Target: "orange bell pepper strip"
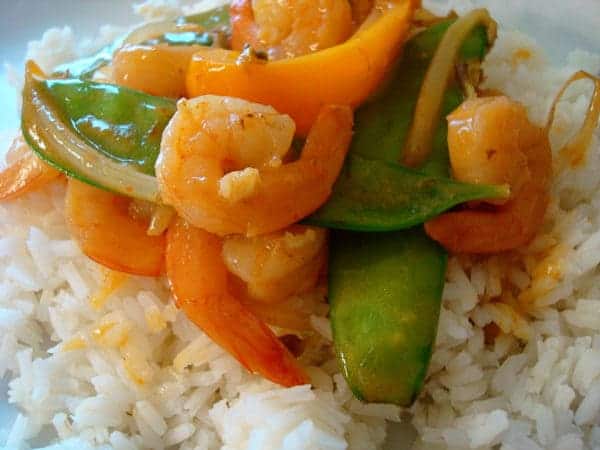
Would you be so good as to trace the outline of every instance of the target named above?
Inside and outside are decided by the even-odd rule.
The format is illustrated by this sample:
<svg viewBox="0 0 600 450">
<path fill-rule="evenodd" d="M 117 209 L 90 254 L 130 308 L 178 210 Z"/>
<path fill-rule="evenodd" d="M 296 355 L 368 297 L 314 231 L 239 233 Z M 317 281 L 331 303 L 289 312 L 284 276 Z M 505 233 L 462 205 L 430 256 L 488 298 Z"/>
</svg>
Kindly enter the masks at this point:
<svg viewBox="0 0 600 450">
<path fill-rule="evenodd" d="M 13 141 L 13 143 L 7 155 L 8 165 L 5 169 L 0 172 L 0 201 L 12 200 L 44 186 L 60 176 L 59 172 L 41 160 L 27 145 L 20 136 Z"/>
<path fill-rule="evenodd" d="M 250 311 L 233 295 L 234 291 L 229 285 L 227 269 L 222 259 L 222 238 L 190 225 L 182 219 L 177 219 L 167 232 L 166 271 L 173 295 L 178 305 L 192 322 L 198 326 L 212 339 L 232 355 L 251 372 L 255 372 L 276 383 L 286 386 L 305 384 L 309 382 L 309 378 L 294 357 L 268 327 Z"/>
<path fill-rule="evenodd" d="M 129 206 L 131 199 L 102 190 L 73 179 L 69 179 L 66 196 L 66 221 L 72 237 L 87 256 L 105 267 L 124 273 L 147 276 L 159 276 L 163 271 L 166 240 L 165 235 L 151 237 L 147 234 L 148 222 L 130 217 Z"/>
<path fill-rule="evenodd" d="M 345 43 L 304 56 L 267 62 L 255 58 L 245 59 L 239 52 L 216 49 L 203 49 L 194 55 L 187 71 L 187 90 L 190 97 L 208 94 L 231 96 L 271 105 L 279 111 L 288 114 L 295 120 L 298 134 L 304 135 L 308 132 L 322 107 L 327 104 L 342 104 L 356 107 L 374 92 L 390 65 L 394 61 L 407 37 L 413 12 L 418 2 L 411 0 L 406 0 L 394 4 L 370 25 L 363 27 Z"/>
</svg>

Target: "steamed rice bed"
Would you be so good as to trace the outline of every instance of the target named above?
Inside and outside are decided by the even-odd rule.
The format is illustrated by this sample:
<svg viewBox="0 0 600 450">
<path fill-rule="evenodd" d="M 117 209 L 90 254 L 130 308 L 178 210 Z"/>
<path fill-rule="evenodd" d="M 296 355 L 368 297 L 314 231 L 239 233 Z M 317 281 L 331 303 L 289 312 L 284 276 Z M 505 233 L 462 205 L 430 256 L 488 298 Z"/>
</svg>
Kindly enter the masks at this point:
<svg viewBox="0 0 600 450">
<path fill-rule="evenodd" d="M 222 449 L 376 449 L 384 444 L 388 422 L 411 422 L 420 435 L 413 449 L 540 449 L 571 450 L 600 448 L 600 235 L 600 150 L 596 133 L 583 168 L 557 167 L 544 229 L 528 247 L 517 252 L 485 258 L 450 258 L 436 347 L 424 391 L 409 412 L 390 405 L 363 404 L 353 398 L 333 359 L 309 370 L 314 385 L 284 389 L 246 372 L 235 360 L 214 344 L 175 307 L 164 280 L 133 277 L 97 308 L 104 271 L 84 255 L 70 238 L 64 221 L 64 189 L 59 185 L 0 206 L 0 375 L 9 377 L 9 401 L 21 410 L 14 424 L 7 424 L 7 448 L 25 448 L 56 441 L 55 448 L 113 448 L 119 450 L 142 448 Z M 577 69 L 600 73 L 600 57 L 575 50 L 560 68 L 549 67 L 540 49 L 523 35 L 501 29 L 496 44 L 484 63 L 485 88 L 500 90 L 527 106 L 531 119 L 542 126 L 550 104 L 561 84 Z M 48 30 L 40 42 L 30 43 L 28 56 L 47 69 L 79 55 L 72 32 L 66 28 Z M 561 101 L 551 139 L 555 151 L 577 130 L 588 104 L 589 89 L 577 83 Z M 313 327 L 322 336 L 314 351 L 331 353 L 331 332 L 325 315 L 311 318 Z M 153 18 L 191 12 L 180 6 L 156 7 L 160 2 L 149 2 L 138 7 L 140 13 Z M 514 295 L 529 295 L 535 304 L 533 319 L 525 319 L 509 306 Z M 493 342 L 486 341 L 484 329 L 493 322 L 499 331 Z"/>
</svg>

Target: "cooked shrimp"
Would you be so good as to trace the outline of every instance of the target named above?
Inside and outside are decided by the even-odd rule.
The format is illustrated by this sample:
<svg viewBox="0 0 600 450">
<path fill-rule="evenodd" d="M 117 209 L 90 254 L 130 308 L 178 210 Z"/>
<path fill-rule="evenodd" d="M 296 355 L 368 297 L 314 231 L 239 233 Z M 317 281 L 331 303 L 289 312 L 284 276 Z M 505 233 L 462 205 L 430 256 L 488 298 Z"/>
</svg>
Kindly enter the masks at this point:
<svg viewBox="0 0 600 450">
<path fill-rule="evenodd" d="M 513 197 L 517 194 L 525 181 L 530 178 L 527 159 L 519 137 L 523 130 L 523 126 L 515 126 L 518 122 L 526 120 L 526 112 L 521 105 L 503 96 L 467 100 L 447 117 L 448 123 L 448 142 L 453 178 L 467 183 L 480 184 L 509 184 Z"/>
<path fill-rule="evenodd" d="M 130 211 L 131 199 L 104 191 L 73 179 L 69 179 L 66 197 L 66 219 L 72 236 L 87 256 L 104 266 L 117 271 L 146 276 L 157 276 L 161 274 L 164 262 L 165 244 L 165 236 L 147 236 L 148 221 L 139 217 L 133 218 Z"/>
<path fill-rule="evenodd" d="M 271 107 L 231 98 L 214 96 L 203 96 L 178 103 L 178 110 L 163 133 L 160 154 L 156 164 L 156 172 L 163 201 L 174 207 L 179 214 L 193 225 L 218 235 L 241 234 L 252 236 L 280 230 L 298 221 L 315 210 L 326 200 L 339 173 L 350 142 L 352 129 L 352 112 L 347 106 L 325 106 L 309 134 L 300 159 L 290 163 L 281 163 L 290 147 L 295 128 L 292 120 L 287 116 L 279 114 Z"/>
<path fill-rule="evenodd" d="M 373 11 L 375 4 L 375 0 L 350 0 L 354 26 L 357 27 L 364 23 L 368 17 Z"/>
<path fill-rule="evenodd" d="M 177 219 L 167 234 L 166 270 L 173 294 L 178 305 L 193 322 L 206 332 L 208 336 L 234 356 L 242 365 L 252 372 L 257 372 L 272 381 L 287 386 L 308 383 L 308 377 L 292 355 L 265 324 L 246 308 L 232 294 L 229 286 L 227 269 L 222 258 L 222 239 L 201 229 L 193 227 L 182 219 Z"/>
<path fill-rule="evenodd" d="M 56 170 L 41 160 L 24 141 L 23 137 L 20 135 L 15 138 L 10 147 L 6 156 L 7 167 L 0 172 L 0 201 L 5 200 L 11 200 L 19 197 L 27 193 L 38 189 L 59 177 L 60 173 Z"/>
<path fill-rule="evenodd" d="M 281 302 L 293 295 L 305 292 L 314 287 L 316 283 L 325 260 L 326 240 L 326 230 L 313 227 L 295 225 L 285 230 L 265 235 L 249 238 L 238 235 L 224 238 L 222 257 L 229 271 L 246 283 L 249 295 L 256 300 L 268 302 Z"/>
<path fill-rule="evenodd" d="M 260 301 L 255 301 L 247 297 L 241 296 L 239 298 L 245 308 L 246 308 L 266 323 L 270 325 L 282 328 L 299 331 L 314 331 L 311 324 L 311 316 L 322 315 L 327 312 L 328 306 L 323 300 L 322 296 L 312 294 L 312 292 L 301 295 L 295 295 L 277 303 L 267 303 Z"/>
<path fill-rule="evenodd" d="M 513 249 L 529 242 L 542 225 L 548 202 L 548 192 L 552 169 L 552 158 L 547 132 L 531 123 L 523 106 L 504 97 L 474 99 L 464 103 L 458 110 L 449 116 L 448 142 L 453 172 L 460 180 L 481 183 L 508 183 L 512 186 L 511 198 L 504 205 L 483 207 L 446 213 L 426 223 L 425 228 L 428 235 L 452 252 L 475 253 L 493 253 Z"/>
<path fill-rule="evenodd" d="M 127 45 L 116 52 L 112 65 L 112 79 L 117 84 L 146 92 L 152 95 L 178 98 L 186 96 L 186 73 L 192 57 L 202 47 L 198 45 L 183 46 L 176 46 L 164 44 L 157 45 Z"/>
<path fill-rule="evenodd" d="M 247 44 L 251 45 L 255 50 L 267 53 L 269 59 L 289 58 L 317 51 L 339 44 L 349 37 L 353 27 L 352 12 L 349 0 L 234 0 L 231 6 L 232 48 L 240 50 Z"/>
</svg>

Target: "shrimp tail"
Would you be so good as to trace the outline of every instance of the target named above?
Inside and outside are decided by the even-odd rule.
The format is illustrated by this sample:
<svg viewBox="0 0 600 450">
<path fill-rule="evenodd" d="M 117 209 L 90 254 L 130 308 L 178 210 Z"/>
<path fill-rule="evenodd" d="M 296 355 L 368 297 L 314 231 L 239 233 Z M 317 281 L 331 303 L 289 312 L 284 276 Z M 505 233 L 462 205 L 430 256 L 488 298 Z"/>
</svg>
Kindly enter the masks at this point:
<svg viewBox="0 0 600 450">
<path fill-rule="evenodd" d="M 269 328 L 230 293 L 227 287 L 227 270 L 221 259 L 222 239 L 201 229 L 193 227 L 182 219 L 178 219 L 169 230 L 167 236 L 166 269 L 172 292 L 178 305 L 190 319 L 206 333 L 209 337 L 233 356 L 247 369 L 283 386 L 291 386 L 309 383 L 309 378 L 293 356 Z"/>
<path fill-rule="evenodd" d="M 525 245 L 531 241 L 542 224 L 548 201 L 548 196 L 544 191 L 528 191 L 526 198 L 522 197 L 494 210 L 469 210 L 455 211 L 443 214 L 425 223 L 426 233 L 449 251 L 454 253 L 491 254 L 510 250 Z"/>
<path fill-rule="evenodd" d="M 60 172 L 51 167 L 37 157 L 33 152 L 22 140 L 22 138 L 17 138 L 9 151 L 19 155 L 20 157 L 7 166 L 4 170 L 0 172 L 0 201 L 12 200 L 20 197 L 30 192 L 38 189 L 46 185 L 60 176 Z"/>
</svg>

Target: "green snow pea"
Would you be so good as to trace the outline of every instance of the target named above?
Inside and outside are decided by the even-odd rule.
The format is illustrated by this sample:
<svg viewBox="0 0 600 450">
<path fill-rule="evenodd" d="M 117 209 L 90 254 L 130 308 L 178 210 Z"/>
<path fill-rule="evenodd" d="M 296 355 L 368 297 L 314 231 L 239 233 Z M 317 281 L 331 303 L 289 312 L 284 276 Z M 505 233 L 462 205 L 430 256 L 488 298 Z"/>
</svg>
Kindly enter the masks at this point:
<svg viewBox="0 0 600 450">
<path fill-rule="evenodd" d="M 360 400 L 408 405 L 414 401 L 423 384 L 435 340 L 447 259 L 446 251 L 426 236 L 422 228 L 418 226 L 409 230 L 380 233 L 363 233 L 344 231 L 332 231 L 329 270 L 329 290 L 330 314 L 336 354 L 343 373 L 351 389 Z M 350 154 L 398 165 L 422 79 L 431 58 L 450 22 L 443 22 L 427 29 L 407 43 L 401 61 L 386 87 L 377 97 L 357 111 L 355 134 Z M 442 115 L 435 134 L 433 150 L 420 170 L 424 173 L 438 177 L 447 175 L 449 168 L 447 151 L 445 115 L 462 101 L 462 93 L 456 82 L 448 86 L 442 107 Z M 489 45 L 485 33 L 475 28 L 463 46 L 459 60 L 482 59 Z"/>
<path fill-rule="evenodd" d="M 152 96 L 141 92 L 113 85 L 80 80 L 47 80 L 34 74 L 34 69 L 28 64 L 24 89 L 21 126 L 25 138 L 36 153 L 47 162 L 68 175 L 93 185 L 122 194 L 151 201 L 158 201 L 158 185 L 154 173 L 154 163 L 159 152 L 162 131 L 176 110 L 175 100 Z"/>
<path fill-rule="evenodd" d="M 97 83 L 86 81 L 68 79 L 66 80 L 48 80 L 43 82 L 43 86 L 65 122 L 69 124 L 73 130 L 85 138 L 88 143 L 99 152 L 122 163 L 126 163 L 150 175 L 154 175 L 154 164 L 159 152 L 162 133 L 166 125 L 175 112 L 176 108 L 175 100 L 148 95 L 138 91 L 110 84 Z"/>
<path fill-rule="evenodd" d="M 347 157 L 342 171 L 336 182 L 331 196 L 326 204 L 307 219 L 305 223 L 329 228 L 359 231 L 391 231 L 405 229 L 422 223 L 457 205 L 468 201 L 495 198 L 507 198 L 509 194 L 509 187 L 501 185 L 480 185 L 461 183 L 446 177 L 438 177 L 406 168 L 395 163 L 366 159 L 356 154 L 352 154 Z"/>
<path fill-rule="evenodd" d="M 361 233 L 338 231 L 332 234 L 330 246 L 329 281 L 329 302 L 334 342 L 341 369 L 355 395 L 365 401 L 388 402 L 406 405 L 412 403 L 424 380 L 435 339 L 446 265 L 446 253 L 438 244 L 428 238 L 420 227 L 399 232 L 383 233 Z"/>
</svg>

